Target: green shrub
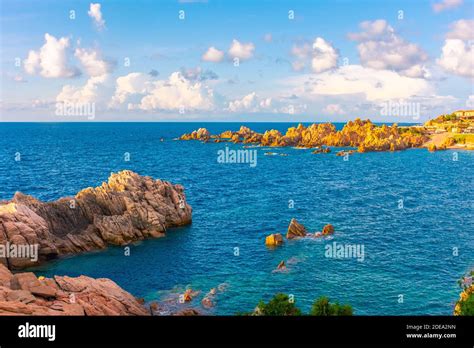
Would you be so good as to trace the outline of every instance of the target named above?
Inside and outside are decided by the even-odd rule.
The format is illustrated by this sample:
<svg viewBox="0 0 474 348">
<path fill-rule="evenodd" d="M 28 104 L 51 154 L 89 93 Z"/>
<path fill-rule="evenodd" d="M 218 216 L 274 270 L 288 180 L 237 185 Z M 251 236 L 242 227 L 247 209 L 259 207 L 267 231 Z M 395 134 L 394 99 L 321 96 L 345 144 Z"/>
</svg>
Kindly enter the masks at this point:
<svg viewBox="0 0 474 348">
<path fill-rule="evenodd" d="M 310 314 L 314 316 L 353 316 L 353 311 L 351 306 L 346 304 L 347 305 L 341 305 L 338 303 L 331 304 L 327 297 L 320 297 L 313 303 L 312 308 Z"/>
<path fill-rule="evenodd" d="M 281 293 L 277 293 L 267 304 L 262 301 L 261 300 L 257 307 L 258 314 L 268 316 L 296 316 L 301 315 L 301 311 L 295 305 L 294 301 L 290 301 L 290 299 L 288 295 Z"/>
</svg>

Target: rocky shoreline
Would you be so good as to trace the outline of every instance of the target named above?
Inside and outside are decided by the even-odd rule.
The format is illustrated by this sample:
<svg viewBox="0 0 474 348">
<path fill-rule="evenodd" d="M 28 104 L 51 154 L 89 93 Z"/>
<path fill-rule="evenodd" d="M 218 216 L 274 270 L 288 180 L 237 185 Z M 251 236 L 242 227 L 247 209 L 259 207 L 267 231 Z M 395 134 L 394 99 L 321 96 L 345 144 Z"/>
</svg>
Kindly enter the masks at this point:
<svg viewBox="0 0 474 348">
<path fill-rule="evenodd" d="M 0 263 L 0 315 L 50 315 L 91 316 L 105 315 L 112 316 L 123 316 L 127 315 L 146 316 L 150 314 L 142 302 L 121 288 L 113 280 L 102 278 L 96 279 L 84 276 L 75 277 L 61 276 L 54 276 L 54 278 L 36 277 L 33 272 L 28 272 L 12 274 L 4 265 Z"/>
<path fill-rule="evenodd" d="M 41 202 L 33 197 L 17 192 L 11 201 L 0 202 L 0 244 L 2 248 L 0 256 L 0 315 L 151 315 L 152 311 L 143 302 L 121 288 L 113 281 L 105 278 L 95 279 L 82 275 L 78 277 L 58 276 L 52 278 L 36 277 L 33 272 L 12 273 L 11 270 L 17 270 L 36 265 L 59 256 L 106 248 L 109 245 L 124 245 L 148 238 L 155 238 L 164 236 L 168 228 L 190 224 L 192 220 L 192 208 L 187 204 L 183 187 L 125 170 L 118 173 L 112 173 L 107 182 L 96 188 L 87 188 L 82 190 L 73 197 L 62 198 L 53 202 Z M 36 257 L 24 253 L 36 249 Z"/>
<path fill-rule="evenodd" d="M 421 147 L 430 139 L 427 135 L 408 127 L 400 127 L 396 124 L 377 126 L 369 120 L 355 119 L 357 120 L 347 122 L 341 130 L 336 130 L 335 124 L 329 123 L 312 124 L 307 127 L 300 124 L 296 127 L 291 127 L 283 134 L 277 130 L 267 130 L 262 134 L 243 126 L 236 132 L 226 131 L 217 135 L 211 135 L 207 129 L 201 128 L 191 133 L 182 135 L 179 140 L 198 140 L 206 142 L 212 141 L 217 143 L 226 142 L 249 144 L 272 147 L 293 147 L 322 149 L 319 153 L 330 153 L 321 147 L 325 146 L 344 147 L 356 147 L 358 152 L 381 151 L 394 151 Z"/>
<path fill-rule="evenodd" d="M 182 185 L 174 185 L 166 181 L 156 180 L 146 176 L 141 176 L 131 171 L 125 170 L 118 173 L 112 173 L 107 182 L 96 188 L 87 188 L 82 190 L 73 197 L 62 198 L 53 202 L 41 202 L 33 197 L 17 192 L 11 201 L 0 202 L 0 245 L 7 246 L 13 250 L 26 249 L 37 245 L 37 258 L 22 257 L 17 252 L 14 256 L 0 255 L 0 263 L 13 271 L 36 265 L 59 256 L 107 248 L 107 245 L 124 245 L 148 238 L 155 238 L 164 236 L 168 228 L 190 224 L 192 220 L 192 209 L 187 203 Z"/>
</svg>

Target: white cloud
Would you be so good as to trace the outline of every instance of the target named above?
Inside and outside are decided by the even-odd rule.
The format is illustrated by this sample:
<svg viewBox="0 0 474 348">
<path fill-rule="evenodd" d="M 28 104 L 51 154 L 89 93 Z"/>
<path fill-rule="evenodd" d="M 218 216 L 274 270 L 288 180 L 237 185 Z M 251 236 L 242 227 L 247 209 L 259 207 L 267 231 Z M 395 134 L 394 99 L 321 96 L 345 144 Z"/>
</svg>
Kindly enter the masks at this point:
<svg viewBox="0 0 474 348">
<path fill-rule="evenodd" d="M 78 47 L 75 51 L 75 56 L 81 63 L 89 77 L 89 78 L 83 86 L 65 85 L 56 98 L 56 102 L 63 102 L 79 104 L 94 103 L 104 100 L 107 91 L 103 88 L 109 78 L 109 74 L 113 68 L 113 64 L 103 59 L 99 51 L 94 49 L 87 49 Z"/>
<path fill-rule="evenodd" d="M 101 30 L 105 28 L 105 21 L 102 16 L 101 8 L 101 4 L 99 3 L 90 3 L 90 8 L 88 12 L 88 15 L 93 19 L 96 26 L 99 30 Z"/>
<path fill-rule="evenodd" d="M 369 68 L 380 70 L 393 70 L 410 77 L 428 77 L 429 73 L 423 64 L 428 58 L 427 54 L 417 45 L 406 41 L 396 34 L 395 30 L 384 20 L 381 19 L 373 21 L 365 21 L 360 24 L 361 33 L 351 33 L 348 35 L 349 39 L 359 42 L 358 46 L 359 57 L 362 65 Z"/>
<path fill-rule="evenodd" d="M 345 113 L 345 112 L 341 106 L 342 105 L 336 104 L 328 104 L 322 111 L 332 115 L 335 114 L 341 115 Z"/>
<path fill-rule="evenodd" d="M 185 78 L 181 72 L 173 72 L 167 80 L 152 80 L 149 75 L 138 73 L 132 73 L 117 79 L 115 93 L 111 100 L 109 106 L 116 107 L 126 103 L 130 96 L 139 94 L 141 98 L 138 103 L 128 103 L 128 109 L 177 111 L 184 107 L 185 112 L 189 111 L 210 110 L 214 108 L 214 98 L 212 89 L 205 86 L 199 81 L 194 82 Z"/>
<path fill-rule="evenodd" d="M 255 112 L 270 111 L 273 102 L 272 98 L 260 98 L 255 91 L 239 99 L 237 99 L 229 102 L 227 110 L 231 112 L 242 112 L 240 111 Z"/>
<path fill-rule="evenodd" d="M 243 60 L 252 58 L 255 49 L 255 45 L 252 43 L 242 43 L 235 39 L 232 42 L 231 46 L 229 49 L 228 54 L 233 58 L 238 58 Z"/>
<path fill-rule="evenodd" d="M 102 58 L 99 51 L 92 49 L 76 48 L 75 52 L 75 56 L 81 63 L 84 67 L 86 71 L 89 76 L 98 76 L 106 74 L 112 70 L 113 64 L 103 59 Z"/>
<path fill-rule="evenodd" d="M 462 5 L 463 1 L 464 0 L 443 0 L 441 1 L 433 4 L 432 7 L 434 11 L 434 12 L 438 13 L 446 10 L 453 9 Z"/>
<path fill-rule="evenodd" d="M 447 39 L 442 49 L 442 53 L 439 59 L 437 59 L 437 63 L 446 71 L 454 74 L 466 77 L 474 77 L 474 46 L 462 40 L 456 39 Z"/>
<path fill-rule="evenodd" d="M 446 34 L 446 39 L 443 46 L 441 55 L 436 62 L 440 66 L 446 71 L 460 76 L 469 77 L 474 77 L 474 25 L 474 20 L 461 19 L 452 23 L 451 26 L 451 31 Z"/>
<path fill-rule="evenodd" d="M 337 50 L 329 43 L 321 37 L 316 37 L 312 45 L 305 43 L 301 45 L 294 45 L 290 53 L 298 59 L 292 63 L 292 66 L 295 71 L 302 71 L 306 65 L 306 62 L 310 57 L 311 61 L 311 68 L 313 72 L 320 73 L 336 67 L 338 58 L 339 56 Z"/>
<path fill-rule="evenodd" d="M 76 87 L 78 86 L 66 85 L 64 86 L 61 91 L 56 98 L 56 102 L 73 103 L 78 104 L 95 103 L 97 102 L 101 93 L 101 86 L 107 81 L 108 75 L 102 75 L 90 77 L 87 81 L 84 86 Z"/>
<path fill-rule="evenodd" d="M 452 23 L 450 26 L 452 30 L 446 34 L 446 38 L 451 39 L 470 40 L 474 40 L 474 19 L 462 19 Z"/>
<path fill-rule="evenodd" d="M 220 62 L 223 60 L 224 56 L 224 52 L 219 50 L 212 46 L 203 54 L 202 59 L 202 60 L 210 62 Z"/>
<path fill-rule="evenodd" d="M 69 42 L 69 38 L 63 37 L 58 39 L 47 33 L 44 35 L 45 43 L 38 51 L 30 50 L 28 56 L 24 61 L 24 68 L 26 72 L 33 75 L 38 73 L 42 76 L 48 78 L 64 78 L 73 77 L 79 75 L 80 73 L 78 69 L 69 65 L 68 58 Z"/>
<path fill-rule="evenodd" d="M 116 85 L 115 92 L 113 96 L 109 105 L 111 107 L 117 107 L 122 104 L 126 102 L 127 98 L 131 95 L 138 94 L 145 94 L 147 91 L 147 85 L 151 80 L 150 75 L 136 72 L 123 76 L 116 78 Z"/>
<path fill-rule="evenodd" d="M 315 96 L 344 95 L 353 95 L 364 96 L 367 101 L 373 101 L 406 98 L 419 95 L 433 95 L 434 91 L 433 86 L 427 80 L 420 78 L 415 78 L 404 76 L 394 71 L 384 70 L 378 70 L 357 65 L 346 65 L 334 70 L 327 71 L 316 76 L 312 75 L 304 75 L 286 79 L 285 84 L 293 87 L 292 93 L 310 98 Z"/>
<path fill-rule="evenodd" d="M 322 38 L 317 37 L 313 44 L 313 56 L 311 62 L 312 70 L 317 73 L 323 72 L 327 70 L 331 69 L 337 66 L 338 54 L 334 47 Z"/>
</svg>

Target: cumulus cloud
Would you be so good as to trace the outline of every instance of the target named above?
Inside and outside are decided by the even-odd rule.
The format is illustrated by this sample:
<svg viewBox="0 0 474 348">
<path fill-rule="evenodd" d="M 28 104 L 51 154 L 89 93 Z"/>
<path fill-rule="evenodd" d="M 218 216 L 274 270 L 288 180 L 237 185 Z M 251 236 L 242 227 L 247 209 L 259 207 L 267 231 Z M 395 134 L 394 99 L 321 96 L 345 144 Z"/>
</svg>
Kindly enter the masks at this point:
<svg viewBox="0 0 474 348">
<path fill-rule="evenodd" d="M 254 53 L 255 47 L 256 46 L 252 43 L 242 43 L 235 39 L 234 39 L 229 49 L 228 53 L 230 57 L 234 58 L 238 58 L 242 60 L 244 60 L 252 58 Z"/>
<path fill-rule="evenodd" d="M 313 46 L 313 53 L 311 62 L 312 70 L 317 73 L 323 72 L 333 68 L 337 66 L 338 54 L 334 47 L 323 39 L 319 37 L 314 40 Z"/>
<path fill-rule="evenodd" d="M 410 77 L 429 77 L 429 73 L 423 63 L 428 60 L 427 54 L 417 45 L 406 41 L 396 34 L 395 30 L 384 20 L 381 19 L 373 21 L 365 21 L 360 24 L 361 32 L 357 33 L 349 33 L 348 38 L 359 43 L 357 47 L 361 64 L 366 67 L 379 70 L 393 70 L 398 72 L 403 75 Z"/>
<path fill-rule="evenodd" d="M 99 30 L 101 30 L 105 28 L 105 21 L 103 18 L 101 10 L 101 4 L 99 3 L 91 3 L 90 6 L 90 10 L 89 8 L 88 14 L 93 20 L 96 26 Z"/>
<path fill-rule="evenodd" d="M 219 50 L 216 48 L 212 46 L 202 55 L 202 59 L 203 61 L 214 62 L 220 62 L 223 60 L 224 56 L 224 52 Z"/>
<path fill-rule="evenodd" d="M 65 85 L 56 98 L 56 102 L 63 102 L 79 104 L 102 102 L 105 98 L 107 91 L 103 88 L 105 84 L 109 79 L 109 73 L 112 71 L 114 64 L 102 58 L 100 52 L 95 49 L 88 49 L 77 47 L 74 56 L 79 60 L 85 71 L 90 76 L 83 86 Z"/>
<path fill-rule="evenodd" d="M 138 94 L 146 94 L 148 86 L 147 85 L 151 80 L 151 76 L 149 75 L 137 72 L 136 72 L 123 76 L 116 78 L 116 83 L 115 92 L 113 96 L 109 105 L 111 107 L 117 107 L 126 102 L 127 98 L 131 95 Z"/>
<path fill-rule="evenodd" d="M 365 97 L 367 101 L 374 101 L 407 98 L 419 95 L 433 95 L 434 91 L 433 86 L 427 80 L 420 78 L 415 78 L 404 76 L 394 71 L 386 70 L 378 70 L 358 65 L 346 65 L 334 70 L 327 71 L 316 76 L 312 75 L 303 75 L 288 79 L 284 83 L 294 87 L 292 93 L 310 98 L 316 96 L 320 96 L 353 95 Z"/>
<path fill-rule="evenodd" d="M 75 52 L 75 56 L 81 63 L 85 70 L 89 76 L 98 76 L 103 75 L 109 73 L 112 69 L 115 64 L 102 58 L 100 52 L 94 49 L 76 48 Z"/>
<path fill-rule="evenodd" d="M 454 22 L 450 25 L 451 31 L 446 34 L 446 38 L 449 39 L 472 40 L 474 40 L 474 19 L 462 19 Z"/>
<path fill-rule="evenodd" d="M 435 3 L 432 5 L 433 11 L 437 13 L 447 10 L 456 8 L 463 4 L 463 0 L 442 0 L 442 1 Z"/>
<path fill-rule="evenodd" d="M 446 34 L 446 39 L 443 46 L 441 55 L 436 62 L 440 66 L 446 71 L 453 74 L 466 77 L 474 78 L 474 47 L 473 43 L 474 37 L 474 20 L 468 20 L 462 19 L 451 24 L 451 31 Z"/>
<path fill-rule="evenodd" d="M 339 55 L 336 49 L 329 43 L 321 37 L 317 37 L 314 41 L 312 45 L 305 43 L 301 45 L 297 45 L 293 46 L 291 53 L 298 59 L 292 63 L 294 71 L 299 71 L 304 69 L 306 65 L 306 61 L 310 58 L 312 71 L 316 73 L 320 73 L 336 67 Z"/>
<path fill-rule="evenodd" d="M 29 74 L 39 74 L 44 77 L 49 78 L 67 78 L 76 76 L 80 74 L 78 69 L 69 65 L 69 49 L 70 45 L 69 38 L 63 37 L 58 39 L 47 33 L 44 35 L 45 43 L 38 51 L 30 50 L 28 56 L 23 62 L 25 71 Z"/>
<path fill-rule="evenodd" d="M 103 95 L 103 91 L 101 90 L 101 86 L 107 81 L 108 75 L 100 75 L 91 77 L 87 80 L 84 86 L 79 86 L 65 85 L 57 96 L 56 101 L 58 102 L 79 104 L 94 103 L 98 101 L 100 95 Z"/>
<path fill-rule="evenodd" d="M 125 103 L 131 95 L 140 95 L 140 100 L 136 103 L 127 103 L 128 110 L 129 109 L 176 111 L 182 108 L 192 111 L 205 110 L 211 110 L 214 106 L 214 98 L 212 89 L 205 86 L 199 81 L 191 81 L 185 78 L 181 72 L 173 72 L 167 80 L 154 80 L 148 75 L 140 73 L 133 73 L 117 78 L 115 93 L 110 102 L 110 107 L 117 107 Z"/>
<path fill-rule="evenodd" d="M 442 53 L 439 59 L 437 59 L 437 63 L 446 71 L 461 76 L 474 78 L 474 46 L 462 40 L 456 39 L 450 39 L 446 40 L 442 49 Z"/>
<path fill-rule="evenodd" d="M 229 102 L 228 107 L 228 111 L 233 112 L 247 111 L 248 112 L 256 112 L 268 110 L 272 105 L 272 98 L 259 98 L 256 92 L 253 92 L 240 99 L 237 99 Z"/>
</svg>

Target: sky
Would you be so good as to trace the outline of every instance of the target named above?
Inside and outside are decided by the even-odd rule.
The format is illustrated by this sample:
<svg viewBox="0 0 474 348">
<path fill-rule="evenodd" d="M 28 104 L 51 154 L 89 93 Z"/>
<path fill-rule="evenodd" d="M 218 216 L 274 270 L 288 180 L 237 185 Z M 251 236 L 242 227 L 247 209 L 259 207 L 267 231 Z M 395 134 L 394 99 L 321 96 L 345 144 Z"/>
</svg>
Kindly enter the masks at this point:
<svg viewBox="0 0 474 348">
<path fill-rule="evenodd" d="M 99 1 L 27 1 L 1 0 L 0 64 L 1 68 L 0 121 L 87 121 L 92 122 L 111 121 L 345 121 L 359 117 L 381 122 L 421 122 L 441 114 L 474 107 L 474 0 L 377 1 L 319 0 L 267 1 L 263 0 Z"/>
</svg>

